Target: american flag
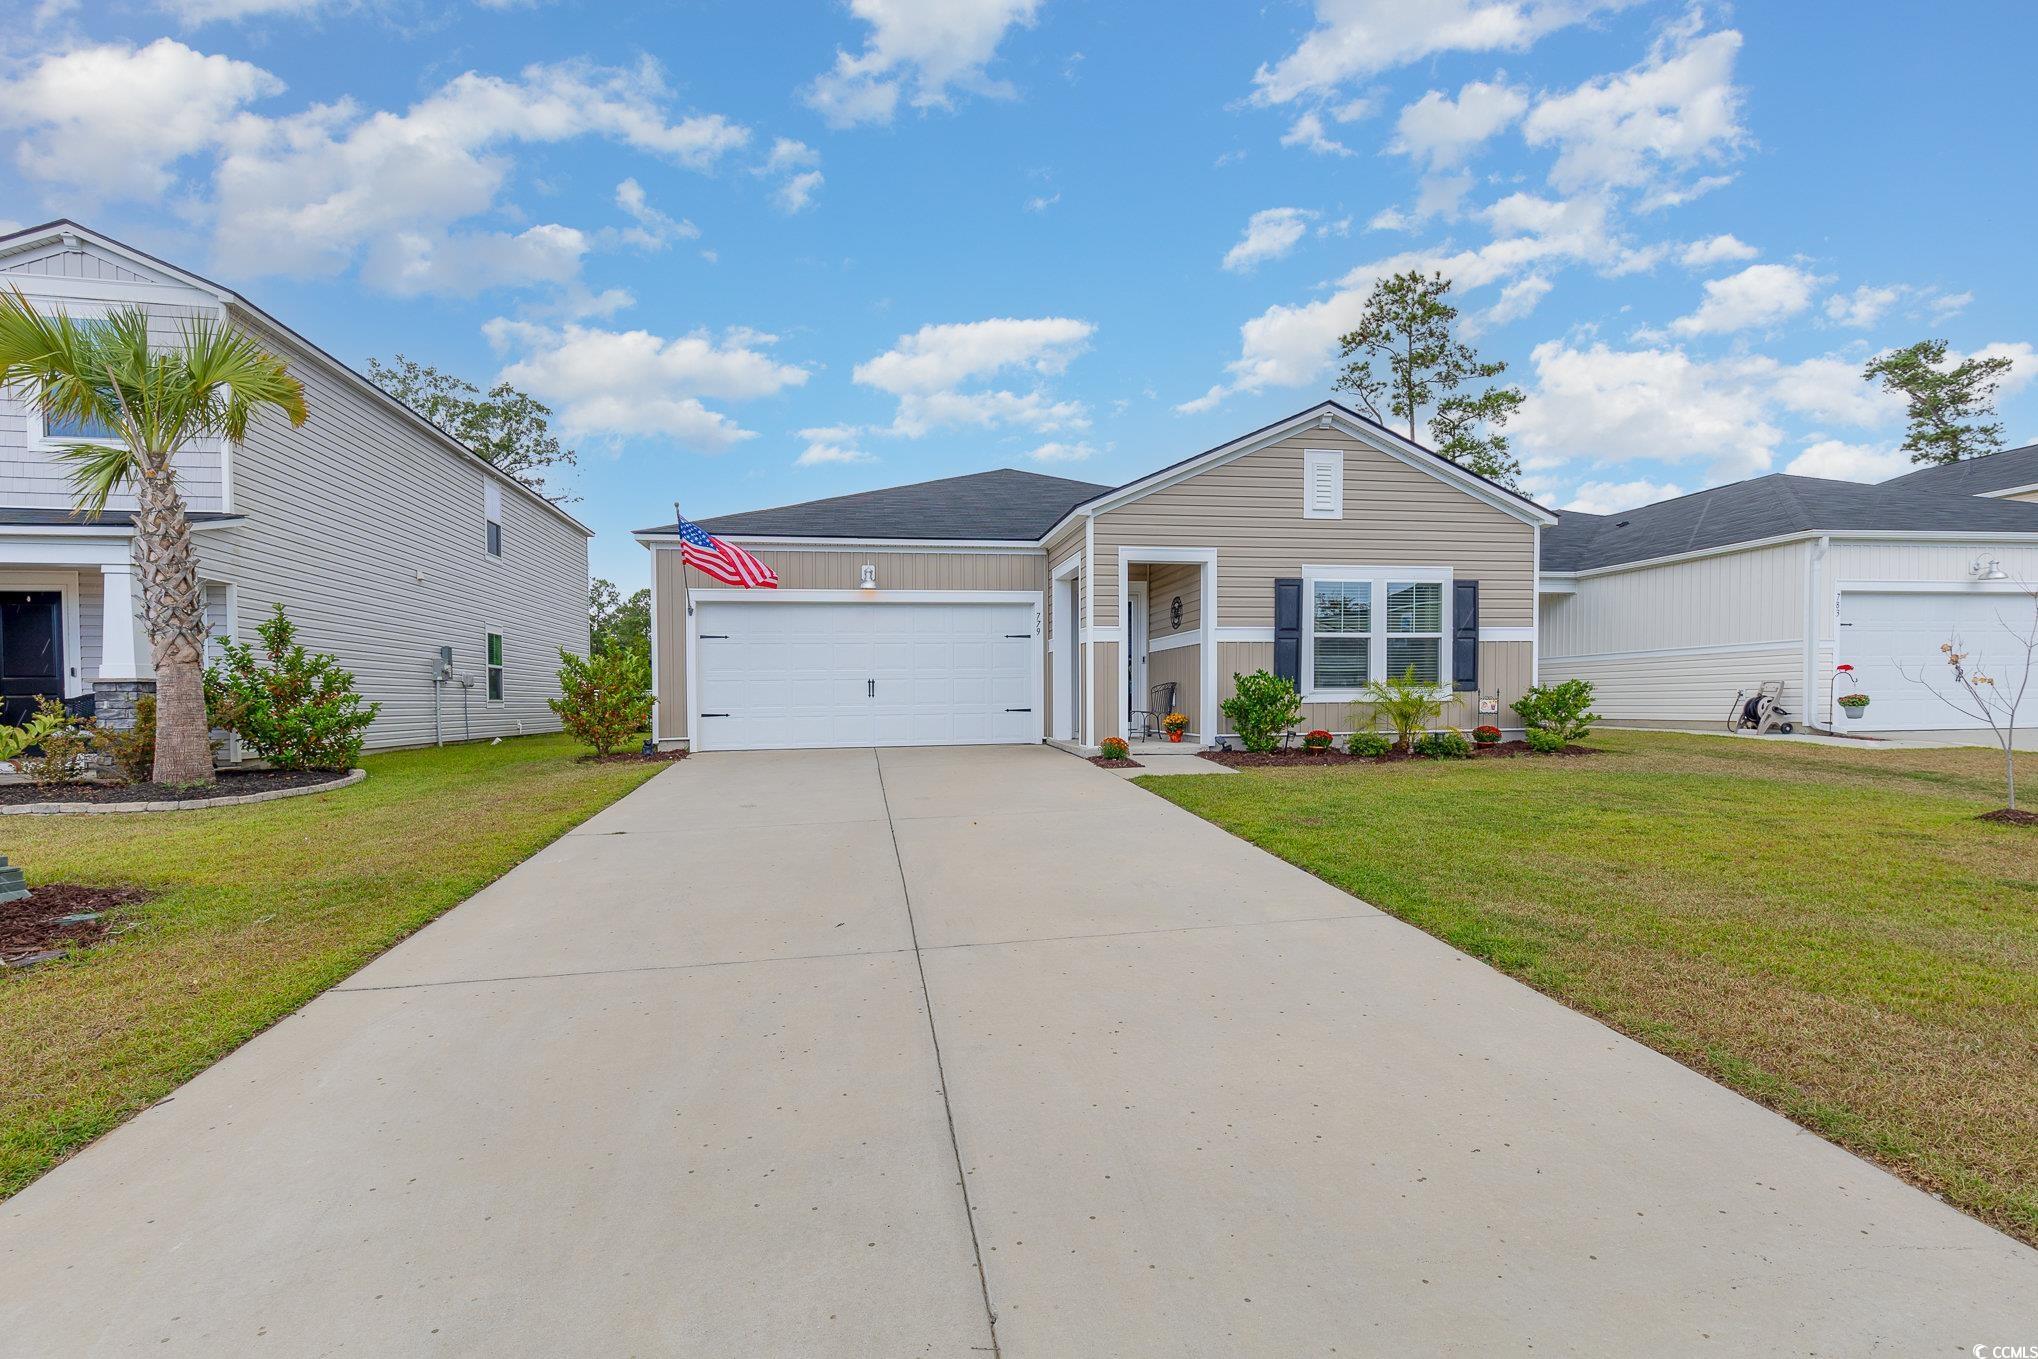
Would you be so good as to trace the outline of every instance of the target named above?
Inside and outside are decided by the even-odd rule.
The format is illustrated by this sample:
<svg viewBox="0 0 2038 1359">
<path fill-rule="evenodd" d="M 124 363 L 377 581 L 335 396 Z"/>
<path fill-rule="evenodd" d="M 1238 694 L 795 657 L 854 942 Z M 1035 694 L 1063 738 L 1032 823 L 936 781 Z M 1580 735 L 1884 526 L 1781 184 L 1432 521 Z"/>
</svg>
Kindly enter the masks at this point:
<svg viewBox="0 0 2038 1359">
<path fill-rule="evenodd" d="M 695 523 L 680 517 L 678 521 L 683 561 L 724 584 L 745 588 L 778 588 L 778 576 L 770 568 L 742 549 L 713 537 Z"/>
</svg>

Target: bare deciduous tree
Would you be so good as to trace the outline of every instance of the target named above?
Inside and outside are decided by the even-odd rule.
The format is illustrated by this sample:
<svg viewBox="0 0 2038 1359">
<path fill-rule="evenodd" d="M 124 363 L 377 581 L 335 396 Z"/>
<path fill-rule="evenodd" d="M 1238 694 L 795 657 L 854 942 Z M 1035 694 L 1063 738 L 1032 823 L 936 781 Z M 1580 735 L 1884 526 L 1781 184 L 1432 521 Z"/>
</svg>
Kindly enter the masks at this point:
<svg viewBox="0 0 2038 1359">
<path fill-rule="evenodd" d="M 1930 682 L 1923 667 L 1915 674 L 1897 667 L 1906 679 L 1923 686 L 1956 712 L 1987 723 L 2004 754 L 2007 807 L 2016 810 L 2015 740 L 2019 709 L 2031 682 L 2034 658 L 2038 656 L 2038 592 L 2019 581 L 2025 602 L 2029 605 L 2030 625 L 2021 631 L 1999 615 L 2004 628 L 2013 641 L 2012 654 L 2020 647 L 2023 661 L 2015 676 L 1986 673 L 1956 633 L 1939 648 L 1957 691 L 1951 694 Z"/>
</svg>

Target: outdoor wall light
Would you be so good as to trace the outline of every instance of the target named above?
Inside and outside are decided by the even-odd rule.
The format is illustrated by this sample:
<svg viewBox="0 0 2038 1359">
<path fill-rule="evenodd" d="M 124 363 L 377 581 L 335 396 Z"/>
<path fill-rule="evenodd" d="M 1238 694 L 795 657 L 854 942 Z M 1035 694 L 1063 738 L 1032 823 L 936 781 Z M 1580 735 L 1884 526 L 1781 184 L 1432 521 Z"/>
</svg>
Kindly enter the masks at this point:
<svg viewBox="0 0 2038 1359">
<path fill-rule="evenodd" d="M 1999 558 L 1978 556 L 1971 567 L 1970 574 L 1976 581 L 1989 582 L 2007 580 L 2007 575 L 2000 567 Z"/>
<path fill-rule="evenodd" d="M 875 566 L 867 563 L 861 566 L 859 578 L 859 588 L 865 590 L 874 590 L 877 584 Z"/>
</svg>

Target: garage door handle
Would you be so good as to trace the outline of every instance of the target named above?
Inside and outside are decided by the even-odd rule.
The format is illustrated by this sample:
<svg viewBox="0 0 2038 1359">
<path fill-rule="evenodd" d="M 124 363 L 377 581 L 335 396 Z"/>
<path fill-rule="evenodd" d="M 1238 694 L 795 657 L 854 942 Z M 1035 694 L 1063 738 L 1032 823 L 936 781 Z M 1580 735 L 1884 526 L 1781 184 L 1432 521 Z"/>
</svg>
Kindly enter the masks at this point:
<svg viewBox="0 0 2038 1359">
<path fill-rule="evenodd" d="M 729 635 L 721 634 L 699 634 L 697 640 L 727 640 Z"/>
<path fill-rule="evenodd" d="M 703 718 L 708 718 L 712 717 L 719 718 L 726 718 L 731 714 L 725 713 L 718 713 L 704 712 L 697 715 Z"/>
<path fill-rule="evenodd" d="M 1033 711 L 1030 707 L 1025 708 L 1008 708 L 1004 710 L 1009 713 L 1029 713 Z"/>
<path fill-rule="evenodd" d="M 1005 634 L 1006 639 L 1031 640 L 1033 633 L 1024 633 L 1022 634 Z"/>
</svg>

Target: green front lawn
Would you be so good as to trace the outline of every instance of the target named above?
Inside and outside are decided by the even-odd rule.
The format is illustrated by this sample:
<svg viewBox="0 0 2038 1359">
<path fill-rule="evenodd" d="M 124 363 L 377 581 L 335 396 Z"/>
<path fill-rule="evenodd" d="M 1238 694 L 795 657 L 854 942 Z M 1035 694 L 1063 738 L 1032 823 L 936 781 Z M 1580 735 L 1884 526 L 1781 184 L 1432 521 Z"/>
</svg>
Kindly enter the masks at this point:
<svg viewBox="0 0 2038 1359">
<path fill-rule="evenodd" d="M 14 1192 L 72 1151 L 150 1103 L 659 771 L 657 764 L 585 764 L 564 736 L 368 755 L 366 782 L 330 794 L 217 810 L 114 816 L 6 817 L 0 824 L 6 854 L 36 883 L 144 886 L 158 895 L 125 915 L 132 928 L 65 961 L 0 978 L 0 1196 Z"/>
<path fill-rule="evenodd" d="M 2038 1245 L 2038 829 L 1975 821 L 2002 802 L 2000 756 L 1986 750 L 1887 751 L 1604 730 L 1590 739 L 1599 756 L 1243 772 L 1227 776 L 1142 778 L 1142 785 L 1768 1105 Z"/>
</svg>

